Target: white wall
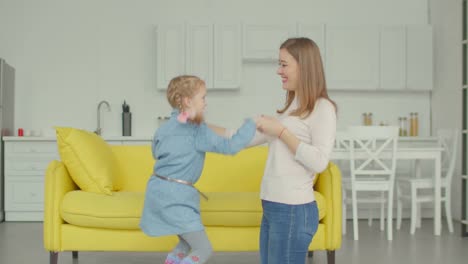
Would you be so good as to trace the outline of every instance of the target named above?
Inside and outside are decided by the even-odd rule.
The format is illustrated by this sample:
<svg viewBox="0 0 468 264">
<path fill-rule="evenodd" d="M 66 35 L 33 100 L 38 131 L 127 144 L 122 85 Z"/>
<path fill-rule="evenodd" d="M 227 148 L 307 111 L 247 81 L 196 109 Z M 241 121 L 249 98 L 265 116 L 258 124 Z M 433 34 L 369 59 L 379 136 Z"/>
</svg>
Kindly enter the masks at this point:
<svg viewBox="0 0 468 264">
<path fill-rule="evenodd" d="M 461 0 L 452 1 L 440 0 L 296 0 L 287 2 L 276 0 L 202 0 L 198 1 L 184 0 L 163 1 L 159 0 L 86 0 L 74 1 L 52 0 L 0 0 L 0 55 L 16 68 L 16 127 L 45 130 L 47 134 L 53 133 L 52 126 L 71 126 L 94 130 L 96 126 L 96 108 L 99 101 L 105 99 L 111 103 L 112 112 L 103 114 L 103 135 L 121 135 L 121 105 L 124 99 L 130 104 L 133 115 L 133 135 L 150 137 L 157 124 L 156 117 L 167 114 L 169 110 L 164 93 L 156 91 L 155 68 L 155 47 L 154 28 L 158 23 L 178 20 L 247 21 L 285 23 L 298 21 L 314 23 L 347 24 L 432 24 L 434 28 L 434 92 L 430 93 L 373 93 L 331 92 L 339 107 L 339 128 L 360 123 L 362 112 L 373 112 L 375 122 L 383 121 L 396 125 L 397 118 L 410 112 L 419 112 L 421 122 L 421 135 L 428 135 L 438 127 L 461 127 Z M 208 95 L 208 120 L 230 127 L 237 126 L 245 116 L 261 113 L 271 113 L 283 104 L 283 96 L 279 79 L 275 74 L 276 64 L 248 63 L 243 67 L 243 85 L 239 91 L 210 91 Z M 460 165 L 454 181 L 454 214 L 456 218 L 460 217 Z"/>
<path fill-rule="evenodd" d="M 28 129 L 41 129 L 53 134 L 52 125 L 71 126 L 94 130 L 96 126 L 96 108 L 99 101 L 105 99 L 111 103 L 112 112 L 103 114 L 103 135 L 121 135 L 121 105 L 124 99 L 130 104 L 133 115 L 133 134 L 139 136 L 151 136 L 157 124 L 156 117 L 167 114 L 169 110 L 164 94 L 155 90 L 155 47 L 154 28 L 157 23 L 177 20 L 242 21 L 271 22 L 280 23 L 300 21 L 314 23 L 347 24 L 428 24 L 427 0 L 304 0 L 287 2 L 276 0 L 240 1 L 218 0 L 192 1 L 188 0 L 166 1 L 83 0 L 79 1 L 45 0 L 0 0 L 0 55 L 16 68 L 16 126 Z M 244 64 L 243 75 L 243 84 L 240 90 L 228 92 L 208 92 L 208 120 L 230 127 L 237 126 L 245 116 L 261 113 L 269 113 L 282 106 L 283 98 L 279 79 L 275 74 L 275 64 Z M 416 111 L 420 113 L 422 135 L 430 134 L 430 95 L 426 93 L 407 94 L 393 93 L 348 93 L 332 92 L 332 96 L 340 106 L 339 127 L 360 123 L 362 112 L 373 112 L 375 122 L 384 121 L 395 125 L 398 117 Z"/>
<path fill-rule="evenodd" d="M 461 43 L 462 37 L 462 0 L 453 1 L 435 0 L 430 0 L 430 22 L 433 26 L 434 34 L 434 89 L 432 94 L 433 132 L 438 128 L 457 128 L 461 132 L 462 126 L 462 47 Z M 461 140 L 460 138 L 458 162 L 452 184 L 453 195 L 452 196 L 452 209 L 454 218 L 461 219 Z"/>
</svg>

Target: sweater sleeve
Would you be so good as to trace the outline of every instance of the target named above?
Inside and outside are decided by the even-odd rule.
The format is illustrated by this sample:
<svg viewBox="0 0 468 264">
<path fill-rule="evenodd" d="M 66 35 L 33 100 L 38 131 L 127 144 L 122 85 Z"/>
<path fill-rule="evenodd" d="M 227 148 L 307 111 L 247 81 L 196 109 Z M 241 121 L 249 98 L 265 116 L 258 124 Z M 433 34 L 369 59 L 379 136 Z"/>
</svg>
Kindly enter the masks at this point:
<svg viewBox="0 0 468 264">
<path fill-rule="evenodd" d="M 313 171 L 319 173 L 326 169 L 329 162 L 331 153 L 334 145 L 336 133 L 336 113 L 335 108 L 330 101 L 324 99 L 323 101 L 320 101 L 315 110 L 316 112 L 310 122 L 310 131 L 311 143 L 309 144 L 302 142 L 299 145 L 296 151 L 295 159 L 308 169 Z"/>
<path fill-rule="evenodd" d="M 259 132 L 261 131 L 256 130 L 255 134 L 251 141 L 248 143 L 247 147 L 252 147 L 264 144 L 272 140 L 272 137 L 266 135 L 266 134 Z M 231 129 L 226 129 L 224 136 L 224 137 L 229 138 L 230 138 L 235 134 L 237 130 Z"/>
<path fill-rule="evenodd" d="M 256 128 L 255 122 L 251 119 L 247 119 L 241 127 L 229 138 L 224 137 L 218 135 L 213 131 L 205 124 L 202 124 L 198 130 L 195 141 L 195 146 L 198 151 L 207 152 L 213 152 L 225 154 L 235 154 L 247 146 L 247 144 L 251 141 L 255 134 Z"/>
</svg>

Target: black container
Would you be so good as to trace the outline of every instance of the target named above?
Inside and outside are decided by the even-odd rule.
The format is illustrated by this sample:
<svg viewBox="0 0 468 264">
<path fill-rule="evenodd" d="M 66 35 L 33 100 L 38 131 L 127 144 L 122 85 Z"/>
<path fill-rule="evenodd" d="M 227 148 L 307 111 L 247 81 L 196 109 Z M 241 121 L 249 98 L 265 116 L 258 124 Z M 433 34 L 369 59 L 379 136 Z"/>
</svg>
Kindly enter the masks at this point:
<svg viewBox="0 0 468 264">
<path fill-rule="evenodd" d="M 131 112 L 123 112 L 122 115 L 122 135 L 125 136 L 131 136 L 131 121 L 132 115 L 131 117 Z"/>
</svg>

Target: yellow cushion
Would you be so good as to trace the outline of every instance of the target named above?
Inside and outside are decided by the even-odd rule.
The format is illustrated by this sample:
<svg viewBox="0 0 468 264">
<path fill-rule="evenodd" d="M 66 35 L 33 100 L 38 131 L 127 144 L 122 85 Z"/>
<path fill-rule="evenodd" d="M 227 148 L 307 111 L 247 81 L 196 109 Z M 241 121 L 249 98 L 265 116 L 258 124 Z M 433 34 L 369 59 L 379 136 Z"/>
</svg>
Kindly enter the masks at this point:
<svg viewBox="0 0 468 264">
<path fill-rule="evenodd" d="M 139 229 L 138 225 L 140 219 L 143 206 L 144 196 L 144 192 L 114 192 L 112 196 L 101 194 L 82 191 L 73 191 L 67 193 L 63 198 L 60 210 L 62 218 L 68 223 L 80 226 L 113 229 Z"/>
<path fill-rule="evenodd" d="M 155 162 L 154 158 L 153 158 L 150 145 L 131 146 L 131 147 L 124 145 L 111 145 L 111 149 L 115 155 L 117 162 L 117 176 L 114 182 L 114 187 L 122 191 L 138 191 L 145 192 L 147 182 L 152 173 Z"/>
<path fill-rule="evenodd" d="M 74 128 L 58 127 L 56 130 L 58 147 L 61 160 L 67 168 L 71 177 L 74 181 L 82 190 L 97 193 L 102 193 L 110 195 L 114 189 L 113 184 L 113 180 L 116 174 L 116 161 L 113 153 L 109 145 L 99 136 L 91 132 Z"/>
<path fill-rule="evenodd" d="M 265 146 L 257 146 L 259 147 L 248 148 L 241 151 L 234 156 L 225 155 L 207 152 L 202 174 L 199 181 L 195 184 L 199 189 L 205 192 L 259 192 L 262 178 L 268 154 L 268 148 Z"/>
<path fill-rule="evenodd" d="M 112 196 L 81 191 L 73 191 L 66 194 L 62 200 L 61 209 L 61 216 L 68 223 L 85 227 L 134 230 L 139 228 L 139 223 L 144 201 L 144 192 L 114 192 Z M 202 221 L 205 226 L 250 227 L 256 227 L 260 226 L 262 214 L 261 202 L 259 198 L 259 193 L 251 192 L 238 192 L 236 193 L 230 192 L 218 193 L 204 193 L 209 197 L 208 201 L 201 199 L 201 213 Z M 324 197 L 319 193 L 315 191 L 315 195 L 319 210 L 319 219 L 322 219 L 326 214 Z"/>
</svg>

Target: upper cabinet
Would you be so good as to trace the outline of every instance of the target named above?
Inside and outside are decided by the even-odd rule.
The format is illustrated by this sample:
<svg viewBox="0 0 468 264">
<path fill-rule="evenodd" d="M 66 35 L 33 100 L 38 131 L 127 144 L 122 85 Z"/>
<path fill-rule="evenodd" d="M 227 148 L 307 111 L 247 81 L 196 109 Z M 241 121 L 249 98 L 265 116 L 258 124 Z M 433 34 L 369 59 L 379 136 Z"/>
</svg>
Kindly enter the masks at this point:
<svg viewBox="0 0 468 264">
<path fill-rule="evenodd" d="M 195 75 L 205 80 L 207 89 L 232 89 L 239 88 L 241 81 L 241 65 L 242 61 L 241 52 L 241 41 L 240 24 L 226 24 L 222 23 L 218 24 L 208 23 L 185 23 L 187 24 L 164 25 L 158 25 L 157 30 L 157 89 L 166 89 L 169 82 L 173 77 L 183 74 Z"/>
<path fill-rule="evenodd" d="M 213 37 L 214 33 L 212 24 L 196 24 L 192 23 L 187 25 L 187 30 L 186 37 L 187 35 L 186 56 L 187 59 L 186 64 L 186 74 L 198 76 L 204 80 L 207 88 L 213 88 L 213 82 L 214 57 L 213 48 Z"/>
<path fill-rule="evenodd" d="M 280 24 L 276 25 L 270 24 L 258 24 L 246 23 L 243 27 L 243 56 L 244 60 L 259 61 L 278 61 L 278 51 L 281 44 L 287 39 L 296 35 L 296 24 Z"/>
<path fill-rule="evenodd" d="M 157 71 L 156 75 L 157 81 L 157 87 L 160 89 L 166 89 L 170 81 L 173 77 L 186 73 L 185 64 L 185 28 L 184 24 L 172 24 L 170 25 L 158 25 L 156 29 L 157 46 L 156 57 L 157 65 L 156 63 Z"/>
<path fill-rule="evenodd" d="M 327 26 L 326 33 L 326 46 L 325 59 L 326 63 L 325 72 L 327 81 L 327 85 L 330 89 L 351 90 L 375 90 L 379 85 L 379 28 L 375 26 Z"/>
<path fill-rule="evenodd" d="M 379 89 L 384 90 L 402 90 L 406 89 L 406 77 L 407 73 L 406 60 L 406 30 L 404 26 L 382 26 L 380 32 L 380 82 Z"/>
<path fill-rule="evenodd" d="M 214 53 L 214 75 L 213 77 L 214 87 L 216 87 L 228 89 L 239 88 L 241 83 L 242 63 L 242 59 L 241 52 L 242 48 L 241 43 L 241 29 L 240 24 L 215 24 Z"/>
<path fill-rule="evenodd" d="M 159 89 L 166 89 L 169 81 L 175 76 L 182 74 L 191 74 L 199 76 L 205 80 L 208 89 L 235 89 L 241 86 L 242 63 L 257 62 L 277 63 L 279 46 L 290 37 L 301 36 L 311 38 L 319 47 L 324 65 L 327 85 L 330 90 L 351 91 L 430 91 L 433 87 L 433 74 L 432 29 L 430 25 L 407 26 L 403 25 L 338 25 L 303 23 L 265 24 L 249 23 L 211 23 L 199 23 L 190 22 L 181 24 L 157 25 L 157 85 Z"/>
<path fill-rule="evenodd" d="M 406 85 L 408 90 L 433 90 L 433 51 L 432 26 L 422 26 L 408 26 L 406 34 L 407 56 L 406 55 L 407 76 Z"/>
</svg>

